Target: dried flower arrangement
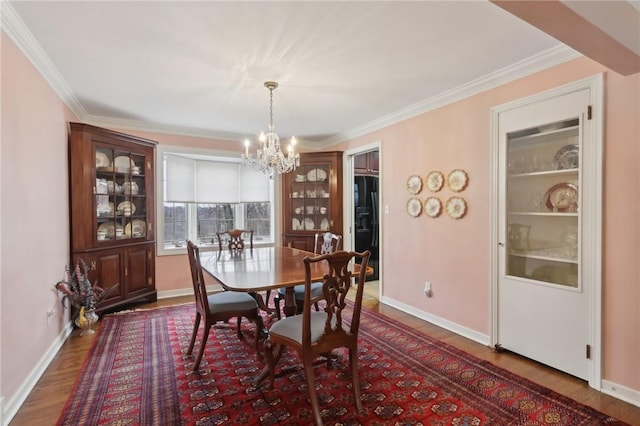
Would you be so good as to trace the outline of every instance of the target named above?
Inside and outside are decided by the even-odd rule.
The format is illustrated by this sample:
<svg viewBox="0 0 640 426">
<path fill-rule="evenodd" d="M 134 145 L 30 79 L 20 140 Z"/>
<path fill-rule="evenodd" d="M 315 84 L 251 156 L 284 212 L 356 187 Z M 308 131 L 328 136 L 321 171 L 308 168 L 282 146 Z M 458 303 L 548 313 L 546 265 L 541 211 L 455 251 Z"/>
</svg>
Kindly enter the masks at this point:
<svg viewBox="0 0 640 426">
<path fill-rule="evenodd" d="M 59 282 L 54 286 L 63 296 L 61 302 L 65 308 L 67 299 L 71 305 L 79 311 L 82 307 L 85 310 L 94 310 L 97 304 L 111 293 L 119 284 L 115 284 L 107 289 L 100 288 L 97 284 L 92 284 L 88 277 L 88 268 L 83 259 L 78 259 L 72 274 L 67 266 L 65 269 L 65 280 Z"/>
</svg>

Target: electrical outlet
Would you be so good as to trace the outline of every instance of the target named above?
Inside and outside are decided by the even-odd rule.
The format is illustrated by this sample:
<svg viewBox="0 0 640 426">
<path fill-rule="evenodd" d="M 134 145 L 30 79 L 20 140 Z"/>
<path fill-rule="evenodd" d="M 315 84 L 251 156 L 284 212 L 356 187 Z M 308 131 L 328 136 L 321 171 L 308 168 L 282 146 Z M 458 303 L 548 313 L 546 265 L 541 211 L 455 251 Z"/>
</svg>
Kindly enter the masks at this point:
<svg viewBox="0 0 640 426">
<path fill-rule="evenodd" d="M 425 283 L 424 292 L 427 297 L 432 297 L 432 290 L 431 283 L 427 281 Z"/>
<path fill-rule="evenodd" d="M 390 209 L 389 205 L 384 205 L 384 212 L 385 214 L 389 214 L 390 213 Z"/>
<path fill-rule="evenodd" d="M 46 311 L 47 317 L 47 324 L 49 324 L 51 323 L 53 318 L 55 314 L 55 310 L 53 309 L 49 309 Z"/>
</svg>

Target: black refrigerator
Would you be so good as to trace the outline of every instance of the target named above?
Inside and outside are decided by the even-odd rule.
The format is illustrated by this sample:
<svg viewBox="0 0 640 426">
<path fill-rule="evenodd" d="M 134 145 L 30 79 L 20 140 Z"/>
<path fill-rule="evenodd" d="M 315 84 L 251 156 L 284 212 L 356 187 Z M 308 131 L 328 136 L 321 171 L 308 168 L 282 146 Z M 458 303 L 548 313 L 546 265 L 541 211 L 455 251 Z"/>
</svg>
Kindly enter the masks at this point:
<svg viewBox="0 0 640 426">
<path fill-rule="evenodd" d="M 355 250 L 359 252 L 370 249 L 371 253 L 369 264 L 373 269 L 373 274 L 367 277 L 367 281 L 379 279 L 379 220 L 378 216 L 379 212 L 378 203 L 378 176 L 362 176 L 356 175 L 354 179 L 355 235 Z"/>
</svg>

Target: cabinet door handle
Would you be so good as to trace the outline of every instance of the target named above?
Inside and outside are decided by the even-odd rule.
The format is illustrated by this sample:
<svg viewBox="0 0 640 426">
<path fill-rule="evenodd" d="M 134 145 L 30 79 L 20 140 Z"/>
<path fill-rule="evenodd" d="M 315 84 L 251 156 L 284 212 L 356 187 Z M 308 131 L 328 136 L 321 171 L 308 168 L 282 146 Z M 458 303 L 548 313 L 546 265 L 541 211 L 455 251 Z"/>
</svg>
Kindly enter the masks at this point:
<svg viewBox="0 0 640 426">
<path fill-rule="evenodd" d="M 150 221 L 148 224 L 148 232 L 152 232 L 152 224 Z"/>
<path fill-rule="evenodd" d="M 151 162 L 149 161 L 147 161 L 147 169 L 150 170 L 151 170 Z"/>
<path fill-rule="evenodd" d="M 92 271 L 95 271 L 96 269 L 96 262 L 94 259 L 92 262 L 91 260 L 90 266 Z"/>
<path fill-rule="evenodd" d="M 128 276 L 128 268 L 125 267 L 124 272 L 125 276 Z"/>
<path fill-rule="evenodd" d="M 504 243 L 500 242 L 497 244 L 501 247 L 504 247 Z"/>
</svg>

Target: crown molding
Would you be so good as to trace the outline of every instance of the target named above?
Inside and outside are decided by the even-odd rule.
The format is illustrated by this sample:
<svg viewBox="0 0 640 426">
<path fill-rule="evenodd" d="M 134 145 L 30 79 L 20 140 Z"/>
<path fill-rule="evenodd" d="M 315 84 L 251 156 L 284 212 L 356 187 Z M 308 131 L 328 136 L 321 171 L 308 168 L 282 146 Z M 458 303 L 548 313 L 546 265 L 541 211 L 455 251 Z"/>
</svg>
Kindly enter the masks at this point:
<svg viewBox="0 0 640 426">
<path fill-rule="evenodd" d="M 565 45 L 559 45 L 552 48 L 474 80 L 425 100 L 409 106 L 398 111 L 346 132 L 331 137 L 316 144 L 316 148 L 320 149 L 353 139 L 400 122 L 486 91 L 576 58 L 583 55 Z"/>
<path fill-rule="evenodd" d="M 517 63 L 457 87 L 345 132 L 338 134 L 319 142 L 300 141 L 301 148 L 322 149 L 361 136 L 458 101 L 578 57 L 582 55 L 565 45 L 561 44 Z M 47 55 L 10 4 L 2 0 L 0 10 L 2 28 L 45 79 L 60 98 L 80 121 L 99 126 L 113 128 L 163 133 L 216 139 L 236 142 L 244 138 L 240 135 L 232 133 L 161 124 L 138 120 L 116 119 L 88 114 L 71 89 L 59 73 Z"/>
<path fill-rule="evenodd" d="M 2 1 L 0 12 L 3 31 L 10 37 L 27 58 L 41 74 L 54 91 L 76 116 L 80 120 L 85 121 L 87 116 L 86 111 L 66 82 L 59 73 L 48 56 L 23 22 L 9 2 Z"/>
<path fill-rule="evenodd" d="M 91 115 L 87 115 L 84 121 L 89 124 L 101 127 L 114 128 L 125 130 L 130 130 L 151 132 L 184 136 L 197 137 L 239 143 L 243 141 L 244 137 L 236 133 L 181 126 L 169 125 L 152 122 L 138 120 L 120 119 Z"/>
</svg>

